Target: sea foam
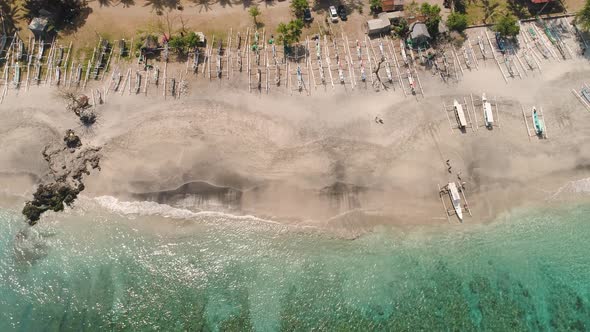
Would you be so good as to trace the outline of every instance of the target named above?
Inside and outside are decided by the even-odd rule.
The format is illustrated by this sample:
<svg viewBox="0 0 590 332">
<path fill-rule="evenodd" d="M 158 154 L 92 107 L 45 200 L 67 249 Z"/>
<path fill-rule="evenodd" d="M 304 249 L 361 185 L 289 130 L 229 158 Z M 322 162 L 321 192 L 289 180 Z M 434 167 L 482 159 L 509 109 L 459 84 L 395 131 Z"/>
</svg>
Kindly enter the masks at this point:
<svg viewBox="0 0 590 332">
<path fill-rule="evenodd" d="M 590 193 L 590 178 L 585 178 L 583 179 L 571 181 L 567 183 L 561 187 L 553 194 L 551 198 L 554 199 L 560 198 L 564 194 L 586 194 Z"/>
<path fill-rule="evenodd" d="M 123 201 L 111 196 L 100 196 L 93 199 L 101 206 L 111 212 L 126 215 L 134 215 L 145 216 L 156 215 L 168 218 L 181 219 L 193 219 L 207 217 L 213 217 L 229 219 L 239 221 L 260 222 L 274 224 L 282 224 L 276 221 L 265 219 L 250 215 L 237 215 L 216 211 L 201 211 L 195 212 L 187 209 L 179 208 L 164 204 L 148 201 Z"/>
</svg>

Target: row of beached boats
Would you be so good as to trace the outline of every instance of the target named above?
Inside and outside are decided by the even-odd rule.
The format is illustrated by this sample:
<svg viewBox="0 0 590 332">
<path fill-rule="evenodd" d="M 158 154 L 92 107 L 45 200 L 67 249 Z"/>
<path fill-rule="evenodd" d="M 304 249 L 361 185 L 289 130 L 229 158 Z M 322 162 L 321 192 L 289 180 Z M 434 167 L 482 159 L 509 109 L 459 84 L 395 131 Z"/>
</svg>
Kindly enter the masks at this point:
<svg viewBox="0 0 590 332">
<path fill-rule="evenodd" d="M 491 129 L 494 125 L 494 117 L 492 109 L 492 105 L 484 92 L 481 97 L 483 113 L 484 117 L 484 123 L 486 127 Z M 459 128 L 460 129 L 464 129 L 468 125 L 466 116 L 465 115 L 465 111 L 462 104 L 456 99 L 453 102 L 453 108 Z"/>
</svg>

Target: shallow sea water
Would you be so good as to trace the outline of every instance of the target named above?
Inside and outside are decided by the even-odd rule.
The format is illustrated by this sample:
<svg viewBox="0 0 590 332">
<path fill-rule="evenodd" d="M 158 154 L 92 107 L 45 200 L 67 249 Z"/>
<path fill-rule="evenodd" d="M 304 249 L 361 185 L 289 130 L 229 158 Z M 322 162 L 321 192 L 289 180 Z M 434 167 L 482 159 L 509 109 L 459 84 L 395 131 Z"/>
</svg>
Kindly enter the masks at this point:
<svg viewBox="0 0 590 332">
<path fill-rule="evenodd" d="M 489 225 L 447 225 L 409 229 L 383 228 L 355 240 L 343 240 L 266 223 L 251 217 L 234 217 L 217 213 L 192 214 L 186 219 L 165 218 L 161 216 L 114 213 L 97 205 L 51 216 L 37 227 L 25 232 L 21 217 L 14 211 L 0 210 L 0 313 L 0 331 L 96 331 L 100 330 L 161 331 L 371 331 L 449 331 L 589 331 L 590 325 L 590 205 L 577 205 L 533 211 L 518 211 Z M 167 225 L 159 232 L 143 225 Z"/>
</svg>

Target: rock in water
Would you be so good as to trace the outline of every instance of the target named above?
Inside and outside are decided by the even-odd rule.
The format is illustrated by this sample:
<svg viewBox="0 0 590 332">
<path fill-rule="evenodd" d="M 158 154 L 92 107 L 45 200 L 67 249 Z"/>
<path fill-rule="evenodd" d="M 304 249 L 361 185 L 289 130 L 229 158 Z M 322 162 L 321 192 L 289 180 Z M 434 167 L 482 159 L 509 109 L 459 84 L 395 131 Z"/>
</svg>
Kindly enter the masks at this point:
<svg viewBox="0 0 590 332">
<path fill-rule="evenodd" d="M 55 183 L 45 184 L 40 184 L 33 196 L 33 200 L 26 203 L 22 212 L 28 220 L 30 225 L 35 225 L 40 218 L 41 214 L 49 210 L 57 212 L 64 210 L 64 203 L 69 206 L 73 203 L 83 186 L 76 188 L 64 183 Z"/>
</svg>

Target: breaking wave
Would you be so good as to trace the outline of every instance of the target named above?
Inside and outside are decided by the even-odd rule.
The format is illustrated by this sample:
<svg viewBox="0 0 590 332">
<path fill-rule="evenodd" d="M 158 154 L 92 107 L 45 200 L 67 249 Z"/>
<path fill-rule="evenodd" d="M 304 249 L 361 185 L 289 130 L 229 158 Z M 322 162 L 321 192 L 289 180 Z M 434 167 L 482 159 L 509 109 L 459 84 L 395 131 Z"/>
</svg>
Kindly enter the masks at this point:
<svg viewBox="0 0 590 332">
<path fill-rule="evenodd" d="M 250 215 L 238 215 L 215 211 L 201 211 L 195 212 L 187 209 L 179 208 L 164 204 L 148 201 L 123 201 L 111 196 L 99 196 L 94 199 L 100 206 L 114 213 L 126 215 L 133 215 L 146 216 L 155 215 L 167 218 L 180 219 L 199 219 L 205 217 L 221 217 L 237 221 L 258 222 L 281 225 L 279 222 Z"/>
</svg>

